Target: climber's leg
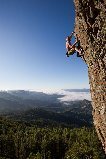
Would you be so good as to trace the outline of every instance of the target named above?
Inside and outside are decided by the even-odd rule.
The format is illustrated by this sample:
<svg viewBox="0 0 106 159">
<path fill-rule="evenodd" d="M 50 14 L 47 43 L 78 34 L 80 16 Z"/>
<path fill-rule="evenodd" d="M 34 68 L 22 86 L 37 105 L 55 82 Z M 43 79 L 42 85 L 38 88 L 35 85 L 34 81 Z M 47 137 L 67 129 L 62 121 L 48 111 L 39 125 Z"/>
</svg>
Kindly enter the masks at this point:
<svg viewBox="0 0 106 159">
<path fill-rule="evenodd" d="M 75 52 L 77 53 L 77 57 L 81 57 L 82 56 L 78 53 L 80 52 Z"/>
<path fill-rule="evenodd" d="M 82 50 L 77 48 L 76 46 L 75 49 L 76 53 L 77 52 L 78 57 L 82 56 L 83 55 Z"/>
</svg>

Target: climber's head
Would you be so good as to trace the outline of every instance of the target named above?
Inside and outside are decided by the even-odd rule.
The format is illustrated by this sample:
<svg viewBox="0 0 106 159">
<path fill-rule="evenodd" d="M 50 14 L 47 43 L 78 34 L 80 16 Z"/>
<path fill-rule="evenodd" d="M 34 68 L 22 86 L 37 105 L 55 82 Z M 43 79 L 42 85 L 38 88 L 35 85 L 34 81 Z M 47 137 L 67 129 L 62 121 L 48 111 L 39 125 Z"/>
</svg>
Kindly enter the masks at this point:
<svg viewBox="0 0 106 159">
<path fill-rule="evenodd" d="M 67 35 L 66 42 L 69 41 L 70 41 L 70 37 L 68 36 Z"/>
</svg>

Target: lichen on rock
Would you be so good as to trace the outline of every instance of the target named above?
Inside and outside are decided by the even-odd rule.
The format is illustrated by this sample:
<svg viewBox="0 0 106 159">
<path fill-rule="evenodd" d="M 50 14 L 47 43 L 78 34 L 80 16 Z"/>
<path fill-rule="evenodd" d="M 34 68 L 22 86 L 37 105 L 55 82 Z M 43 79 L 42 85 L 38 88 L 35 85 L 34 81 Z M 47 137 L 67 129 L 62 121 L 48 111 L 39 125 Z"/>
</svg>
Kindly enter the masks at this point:
<svg viewBox="0 0 106 159">
<path fill-rule="evenodd" d="M 76 14 L 75 19 L 75 31 L 79 39 L 84 51 L 84 58 L 88 68 L 89 79 L 91 96 L 92 100 L 93 111 L 93 115 L 94 123 L 98 136 L 102 143 L 104 149 L 106 154 L 106 0 L 74 0 L 75 6 L 75 10 Z"/>
</svg>

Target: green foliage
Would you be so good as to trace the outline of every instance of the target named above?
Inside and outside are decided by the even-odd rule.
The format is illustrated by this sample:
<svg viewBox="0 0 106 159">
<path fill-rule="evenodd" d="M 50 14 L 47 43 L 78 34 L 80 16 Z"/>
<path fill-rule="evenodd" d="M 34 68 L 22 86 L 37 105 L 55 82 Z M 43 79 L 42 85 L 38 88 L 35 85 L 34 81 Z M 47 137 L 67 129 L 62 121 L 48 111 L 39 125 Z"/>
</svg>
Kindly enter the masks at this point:
<svg viewBox="0 0 106 159">
<path fill-rule="evenodd" d="M 94 129 L 92 128 L 84 128 L 86 127 L 80 128 L 76 128 L 72 129 L 68 128 L 64 128 L 58 127 L 59 128 L 53 127 L 54 128 L 44 127 L 40 128 L 35 125 L 28 125 L 11 120 L 1 117 L 0 120 L 0 159 L 105 159 L 105 157 L 100 143 Z"/>
<path fill-rule="evenodd" d="M 6 116 L 12 119 L 19 121 L 27 122 L 27 124 L 33 124 L 40 127 L 48 126 L 49 127 L 55 127 L 55 126 L 59 127 L 61 124 L 61 127 L 68 127 L 72 128 L 79 127 L 88 126 L 86 127 L 91 127 L 93 122 L 92 117 L 91 110 L 90 108 L 89 110 L 89 105 L 87 105 L 88 108 L 85 109 L 81 108 L 81 104 L 83 108 L 84 103 L 86 104 L 84 100 L 82 103 L 80 101 L 79 106 L 80 104 L 79 108 L 77 108 L 77 104 L 74 104 L 74 108 L 72 108 L 69 110 L 65 110 L 64 112 L 60 113 L 53 112 L 49 110 L 49 111 L 42 108 L 42 109 L 39 108 L 27 110 L 28 111 L 23 111 L 19 113 L 15 113 L 7 114 Z M 89 104 L 88 102 L 86 103 Z"/>
</svg>

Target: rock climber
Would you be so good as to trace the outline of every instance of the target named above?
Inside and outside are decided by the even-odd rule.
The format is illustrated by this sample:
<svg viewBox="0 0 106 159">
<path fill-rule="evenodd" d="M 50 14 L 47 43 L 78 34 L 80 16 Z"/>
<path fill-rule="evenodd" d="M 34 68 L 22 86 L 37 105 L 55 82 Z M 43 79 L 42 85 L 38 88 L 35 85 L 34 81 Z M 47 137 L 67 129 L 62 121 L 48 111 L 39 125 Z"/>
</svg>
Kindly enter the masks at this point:
<svg viewBox="0 0 106 159">
<path fill-rule="evenodd" d="M 79 57 L 83 56 L 83 52 L 82 54 L 83 51 L 81 47 L 80 46 L 80 41 L 79 41 L 77 36 L 76 35 L 76 40 L 74 44 L 71 44 L 71 40 L 74 33 L 73 31 L 71 34 L 71 35 L 66 38 L 66 49 L 67 51 L 66 56 L 69 57 L 69 55 L 73 55 L 76 51 L 77 53 L 77 57 Z"/>
</svg>

